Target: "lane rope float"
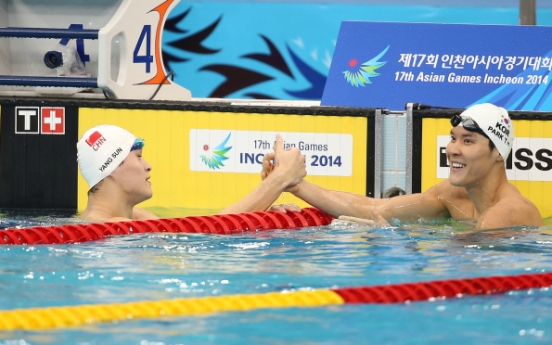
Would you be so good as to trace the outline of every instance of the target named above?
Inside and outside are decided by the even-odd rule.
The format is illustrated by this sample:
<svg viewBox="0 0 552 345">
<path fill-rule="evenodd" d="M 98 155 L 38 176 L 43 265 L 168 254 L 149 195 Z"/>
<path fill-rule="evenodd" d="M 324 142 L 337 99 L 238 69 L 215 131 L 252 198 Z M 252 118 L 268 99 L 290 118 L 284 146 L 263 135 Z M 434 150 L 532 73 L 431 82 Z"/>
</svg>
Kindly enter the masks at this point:
<svg viewBox="0 0 552 345">
<path fill-rule="evenodd" d="M 535 288 L 547 288 L 552 286 L 552 273 L 541 273 L 507 276 L 497 276 L 461 279 L 440 280 L 436 281 L 324 290 L 304 291 L 281 293 L 276 292 L 261 294 L 235 295 L 152 301 L 144 301 L 124 303 L 53 307 L 20 309 L 0 311 L 0 330 L 42 330 L 56 328 L 73 327 L 104 322 L 118 322 L 144 318 L 159 318 L 165 316 L 185 316 L 202 315 L 210 313 L 244 311 L 267 308 L 316 307 L 333 305 L 371 303 L 398 303 L 424 301 L 440 298 L 460 297 L 466 295 L 488 295 Z"/>
<path fill-rule="evenodd" d="M 160 232 L 179 233 L 205 233 L 229 235 L 252 231 L 262 231 L 278 229 L 295 229 L 312 226 L 324 226 L 331 223 L 333 217 L 315 208 L 305 208 L 298 212 L 280 212 L 272 211 L 202 216 L 192 216 L 181 218 L 173 218 L 120 222 L 81 224 L 70 224 L 58 226 L 42 226 L 20 229 L 8 229 L 0 231 L 0 245 L 70 244 L 97 240 L 112 236 L 126 235 L 138 233 Z"/>
</svg>

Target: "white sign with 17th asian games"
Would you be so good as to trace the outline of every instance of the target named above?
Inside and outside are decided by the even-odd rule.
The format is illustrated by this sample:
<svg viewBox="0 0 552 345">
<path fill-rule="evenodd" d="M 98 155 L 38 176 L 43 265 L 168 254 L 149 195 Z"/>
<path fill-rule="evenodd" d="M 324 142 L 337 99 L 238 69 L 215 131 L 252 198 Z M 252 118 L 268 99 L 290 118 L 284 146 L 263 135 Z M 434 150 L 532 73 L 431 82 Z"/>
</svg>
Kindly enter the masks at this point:
<svg viewBox="0 0 552 345">
<path fill-rule="evenodd" d="M 190 129 L 190 169 L 193 171 L 245 173 L 253 173 L 258 174 L 261 170 L 262 161 L 265 154 L 273 151 L 276 136 L 277 132 L 197 129 Z M 284 141 L 284 148 L 296 147 L 300 149 L 302 154 L 306 156 L 306 167 L 308 175 L 333 176 L 351 176 L 353 160 L 353 139 L 351 134 L 310 133 L 296 132 L 280 132 Z"/>
</svg>

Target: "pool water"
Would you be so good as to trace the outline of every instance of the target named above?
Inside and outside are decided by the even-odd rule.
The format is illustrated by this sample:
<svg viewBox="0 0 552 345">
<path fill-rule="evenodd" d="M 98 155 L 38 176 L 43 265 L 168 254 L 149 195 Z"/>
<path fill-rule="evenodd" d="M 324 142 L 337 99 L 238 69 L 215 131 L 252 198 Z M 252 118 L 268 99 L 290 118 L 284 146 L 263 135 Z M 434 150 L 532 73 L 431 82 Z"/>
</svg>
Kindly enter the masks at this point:
<svg viewBox="0 0 552 345">
<path fill-rule="evenodd" d="M 295 230 L 275 230 L 237 235 L 169 234 L 142 234 L 109 238 L 99 241 L 69 245 L 0 246 L 0 309 L 115 303 L 180 298 L 309 290 L 487 276 L 550 272 L 552 265 L 552 227 L 523 228 L 466 235 L 467 224 L 443 221 L 402 224 L 393 229 L 372 229 L 341 221 L 325 227 L 312 227 Z M 247 312 L 227 312 L 184 317 L 165 317 L 42 331 L 20 331 L 0 332 L 0 344 L 250 344 L 523 344 L 547 344 L 552 342 L 552 291 L 548 289 L 534 289 L 498 295 L 480 296 L 388 305 L 347 305 L 310 308 L 259 309 Z M 0 227 L 56 224 L 79 221 L 58 215 L 35 217 L 9 215 L 2 220 Z"/>
</svg>

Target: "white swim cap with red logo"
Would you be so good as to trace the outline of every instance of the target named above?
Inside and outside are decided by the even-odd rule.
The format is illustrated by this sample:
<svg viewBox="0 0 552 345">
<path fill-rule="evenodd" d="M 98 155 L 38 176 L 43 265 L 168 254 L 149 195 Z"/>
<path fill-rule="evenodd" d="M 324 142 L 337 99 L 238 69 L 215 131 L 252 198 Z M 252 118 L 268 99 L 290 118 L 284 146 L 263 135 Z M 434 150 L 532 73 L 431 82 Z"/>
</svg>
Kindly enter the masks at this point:
<svg viewBox="0 0 552 345">
<path fill-rule="evenodd" d="M 85 132 L 77 144 L 77 159 L 81 173 L 88 184 L 90 188 L 94 186 L 106 177 L 110 175 L 124 160 L 130 152 L 136 138 L 133 134 L 124 129 L 114 125 L 100 125 L 90 129 Z"/>
</svg>

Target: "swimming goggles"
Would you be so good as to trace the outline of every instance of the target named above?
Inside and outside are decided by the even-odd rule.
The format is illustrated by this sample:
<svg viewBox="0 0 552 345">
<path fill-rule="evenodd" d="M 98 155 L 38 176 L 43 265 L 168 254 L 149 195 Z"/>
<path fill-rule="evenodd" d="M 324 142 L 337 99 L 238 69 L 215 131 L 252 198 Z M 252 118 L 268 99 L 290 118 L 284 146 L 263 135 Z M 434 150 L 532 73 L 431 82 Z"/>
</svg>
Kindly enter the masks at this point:
<svg viewBox="0 0 552 345">
<path fill-rule="evenodd" d="M 463 117 L 459 115 L 454 115 L 451 119 L 450 121 L 453 127 L 460 125 L 458 124 L 462 124 L 465 129 L 472 132 L 476 132 L 485 136 L 487 136 L 479 126 L 472 118 L 468 117 Z"/>
<path fill-rule="evenodd" d="M 140 150 L 144 147 L 145 143 L 144 139 L 138 138 L 136 139 L 135 140 L 133 146 L 132 146 L 130 151 L 139 150 Z"/>
</svg>

